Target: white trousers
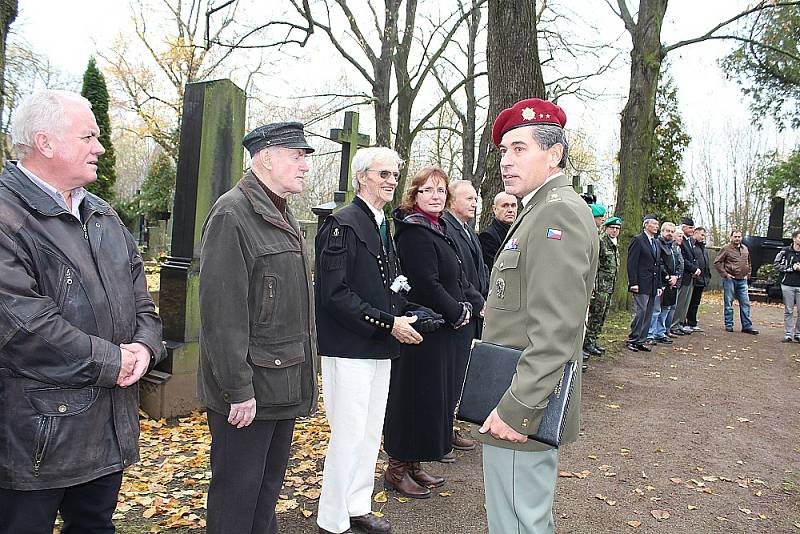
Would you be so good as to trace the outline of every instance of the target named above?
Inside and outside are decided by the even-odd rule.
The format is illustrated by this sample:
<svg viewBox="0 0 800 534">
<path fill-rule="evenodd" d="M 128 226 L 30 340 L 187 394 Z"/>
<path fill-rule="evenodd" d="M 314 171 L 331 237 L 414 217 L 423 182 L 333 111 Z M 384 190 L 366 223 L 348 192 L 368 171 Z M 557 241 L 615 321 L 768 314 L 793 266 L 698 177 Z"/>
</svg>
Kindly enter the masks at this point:
<svg viewBox="0 0 800 534">
<path fill-rule="evenodd" d="M 391 360 L 352 359 L 322 356 L 323 394 L 327 418 L 331 429 L 331 433 L 324 465 L 322 487 L 318 510 L 318 526 L 328 531 L 338 533 L 346 531 L 350 526 L 350 518 L 370 513 L 376 463 L 380 446 L 390 379 Z"/>
</svg>

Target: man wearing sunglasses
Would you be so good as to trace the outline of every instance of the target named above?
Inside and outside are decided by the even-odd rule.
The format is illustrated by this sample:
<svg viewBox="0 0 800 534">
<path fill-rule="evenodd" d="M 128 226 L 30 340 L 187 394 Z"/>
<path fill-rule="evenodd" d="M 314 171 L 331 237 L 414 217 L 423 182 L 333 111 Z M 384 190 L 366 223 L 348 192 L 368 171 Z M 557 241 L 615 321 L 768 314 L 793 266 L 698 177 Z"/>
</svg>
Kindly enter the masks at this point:
<svg viewBox="0 0 800 534">
<path fill-rule="evenodd" d="M 388 521 L 371 513 L 371 500 L 374 484 L 374 471 L 380 445 L 389 387 L 391 360 L 400 356 L 400 343 L 417 344 L 423 340 L 419 332 L 444 322 L 430 311 L 418 317 L 418 310 L 404 315 L 409 305 L 404 296 L 409 287 L 402 275 L 383 207 L 392 200 L 398 183 L 401 160 L 396 151 L 383 147 L 359 149 L 352 161 L 353 185 L 357 194 L 352 203 L 326 218 L 316 239 L 316 318 L 319 348 L 322 359 L 323 393 L 331 434 L 325 461 L 317 521 L 320 534 L 349 532 L 351 526 L 379 534 L 391 532 Z"/>
</svg>

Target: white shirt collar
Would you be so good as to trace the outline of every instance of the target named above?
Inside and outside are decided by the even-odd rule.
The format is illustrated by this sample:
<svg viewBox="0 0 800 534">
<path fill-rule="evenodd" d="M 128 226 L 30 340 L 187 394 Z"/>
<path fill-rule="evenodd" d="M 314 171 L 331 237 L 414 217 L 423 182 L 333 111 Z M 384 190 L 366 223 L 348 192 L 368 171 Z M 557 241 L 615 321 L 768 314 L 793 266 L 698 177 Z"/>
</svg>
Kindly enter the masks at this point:
<svg viewBox="0 0 800 534">
<path fill-rule="evenodd" d="M 80 220 L 80 205 L 86 194 L 86 190 L 82 187 L 75 188 L 71 191 L 72 209 L 69 208 L 63 195 L 54 187 L 34 174 L 23 165 L 21 161 L 17 161 L 17 166 L 30 180 L 52 198 L 63 208 L 79 220 Z"/>
<path fill-rule="evenodd" d="M 384 211 L 374 208 L 369 202 L 359 195 L 356 195 L 365 203 L 372 213 L 375 219 L 377 226 L 380 227 L 385 217 Z"/>
<path fill-rule="evenodd" d="M 535 194 L 549 182 L 558 177 L 563 175 L 563 172 L 560 171 L 550 176 L 538 187 L 523 197 L 522 202 L 523 208 L 527 207 L 529 202 Z"/>
</svg>

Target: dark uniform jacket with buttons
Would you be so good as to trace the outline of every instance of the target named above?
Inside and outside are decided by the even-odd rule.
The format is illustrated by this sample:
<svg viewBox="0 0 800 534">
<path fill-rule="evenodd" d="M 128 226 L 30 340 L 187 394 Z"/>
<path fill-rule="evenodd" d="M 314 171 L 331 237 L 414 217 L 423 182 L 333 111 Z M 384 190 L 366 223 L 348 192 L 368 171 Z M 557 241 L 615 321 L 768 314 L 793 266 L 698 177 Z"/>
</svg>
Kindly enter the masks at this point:
<svg viewBox="0 0 800 534">
<path fill-rule="evenodd" d="M 200 274 L 200 364 L 198 372 L 198 395 L 208 408 L 227 416 L 231 404 L 243 402 L 256 397 L 256 419 L 269 420 L 289 419 L 314 413 L 317 405 L 317 356 L 311 276 L 302 236 L 296 220 L 287 208 L 287 221 L 266 193 L 252 171 L 248 171 L 236 186 L 218 199 L 208 216 L 203 228 Z"/>
<path fill-rule="evenodd" d="M 316 251 L 315 290 L 319 353 L 325 356 L 367 359 L 392 359 L 400 355 L 400 344 L 391 334 L 395 316 L 402 315 L 409 306 L 402 293 L 390 290 L 391 284 L 400 273 L 399 264 L 387 220 L 388 250 L 385 249 L 372 211 L 361 198 L 355 197 L 352 203 L 329 216 L 322 225 L 315 242 Z"/>
<path fill-rule="evenodd" d="M 19 490 L 61 488 L 84 483 L 118 471 L 139 460 L 138 387 L 116 387 L 120 366 L 120 344 L 138 342 L 148 347 L 156 360 L 161 358 L 161 324 L 147 289 L 142 259 L 133 240 L 110 205 L 88 192 L 80 207 L 81 221 L 75 218 L 19 170 L 14 162 L 8 162 L 0 179 L 0 488 Z"/>
<path fill-rule="evenodd" d="M 523 350 L 513 381 L 496 408 L 503 421 L 521 434 L 532 435 L 538 428 L 549 396 L 561 381 L 565 364 L 569 361 L 581 361 L 584 333 L 584 326 L 598 264 L 599 244 L 595 223 L 584 201 L 574 190 L 569 179 L 562 174 L 543 185 L 531 198 L 512 226 L 501 246 L 491 274 L 483 336 L 483 340 Z M 581 377 L 579 372 L 572 393 L 562 441 L 568 443 L 577 440 L 580 425 Z M 474 436 L 484 443 L 499 447 L 520 450 L 548 450 L 549 446 L 533 440 L 520 444 L 494 439 L 490 435 L 474 432 Z"/>
</svg>

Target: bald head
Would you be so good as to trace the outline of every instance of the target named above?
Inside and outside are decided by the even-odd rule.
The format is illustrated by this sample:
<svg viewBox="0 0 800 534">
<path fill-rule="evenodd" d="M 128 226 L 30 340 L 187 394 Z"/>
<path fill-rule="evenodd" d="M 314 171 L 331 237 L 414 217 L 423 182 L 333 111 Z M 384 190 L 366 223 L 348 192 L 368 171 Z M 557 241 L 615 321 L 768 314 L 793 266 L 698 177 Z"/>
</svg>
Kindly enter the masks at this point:
<svg viewBox="0 0 800 534">
<path fill-rule="evenodd" d="M 511 224 L 515 220 L 517 212 L 517 198 L 509 193 L 501 192 L 494 197 L 493 210 L 496 219 L 507 224 Z"/>
</svg>

